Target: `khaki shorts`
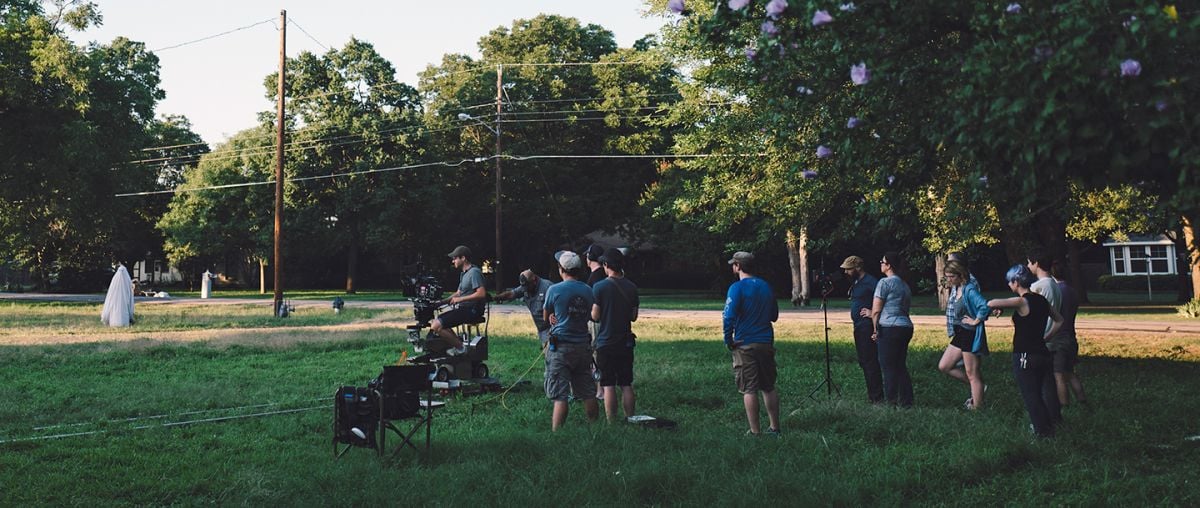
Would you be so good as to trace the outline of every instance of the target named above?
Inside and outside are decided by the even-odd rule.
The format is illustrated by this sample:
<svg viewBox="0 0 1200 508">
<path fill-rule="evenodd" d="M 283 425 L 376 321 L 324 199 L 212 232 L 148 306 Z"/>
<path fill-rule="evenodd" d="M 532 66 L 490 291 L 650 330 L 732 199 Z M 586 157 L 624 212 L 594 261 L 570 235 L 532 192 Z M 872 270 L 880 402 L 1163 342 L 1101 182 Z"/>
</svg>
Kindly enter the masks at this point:
<svg viewBox="0 0 1200 508">
<path fill-rule="evenodd" d="M 595 399 L 596 390 L 595 381 L 593 375 L 592 350 L 589 345 L 569 345 L 560 343 L 554 351 L 546 350 L 546 368 L 544 385 L 546 396 L 550 399 L 556 401 L 567 401 L 569 395 L 573 395 L 576 399 L 585 400 Z"/>
<path fill-rule="evenodd" d="M 734 375 L 738 390 L 741 394 L 753 394 L 759 391 L 769 392 L 774 390 L 777 376 L 777 371 L 775 359 L 775 350 L 772 344 L 758 343 L 737 347 L 732 353 Z"/>
</svg>

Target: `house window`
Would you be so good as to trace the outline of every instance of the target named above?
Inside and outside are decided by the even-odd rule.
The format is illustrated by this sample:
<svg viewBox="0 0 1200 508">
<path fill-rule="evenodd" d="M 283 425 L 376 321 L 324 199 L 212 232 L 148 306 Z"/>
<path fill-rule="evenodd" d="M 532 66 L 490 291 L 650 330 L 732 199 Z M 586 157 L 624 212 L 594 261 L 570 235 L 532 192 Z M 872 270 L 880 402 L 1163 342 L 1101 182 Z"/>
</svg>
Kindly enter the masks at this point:
<svg viewBox="0 0 1200 508">
<path fill-rule="evenodd" d="M 1173 274 L 1171 259 L 1173 252 L 1172 246 L 1162 245 L 1133 245 L 1131 246 L 1113 246 L 1112 251 L 1112 263 L 1114 275 Z"/>
</svg>

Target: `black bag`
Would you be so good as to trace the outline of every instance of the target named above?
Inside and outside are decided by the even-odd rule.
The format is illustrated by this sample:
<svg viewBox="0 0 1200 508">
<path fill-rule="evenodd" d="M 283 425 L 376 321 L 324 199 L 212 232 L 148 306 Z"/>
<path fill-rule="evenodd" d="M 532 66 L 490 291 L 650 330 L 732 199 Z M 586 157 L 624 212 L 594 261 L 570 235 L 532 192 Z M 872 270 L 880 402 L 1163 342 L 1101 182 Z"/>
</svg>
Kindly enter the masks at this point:
<svg viewBox="0 0 1200 508">
<path fill-rule="evenodd" d="M 334 442 L 356 446 L 373 448 L 377 447 L 375 436 L 379 421 L 379 411 L 373 391 L 367 388 L 343 386 L 335 393 L 335 401 Z"/>
<path fill-rule="evenodd" d="M 394 420 L 418 416 L 420 408 L 420 392 L 429 390 L 431 386 L 431 381 L 430 377 L 434 371 L 434 366 L 427 364 L 407 364 L 405 365 L 390 365 L 384 366 L 384 371 L 367 385 L 373 390 L 377 390 L 381 394 L 380 409 L 385 420 Z"/>
</svg>

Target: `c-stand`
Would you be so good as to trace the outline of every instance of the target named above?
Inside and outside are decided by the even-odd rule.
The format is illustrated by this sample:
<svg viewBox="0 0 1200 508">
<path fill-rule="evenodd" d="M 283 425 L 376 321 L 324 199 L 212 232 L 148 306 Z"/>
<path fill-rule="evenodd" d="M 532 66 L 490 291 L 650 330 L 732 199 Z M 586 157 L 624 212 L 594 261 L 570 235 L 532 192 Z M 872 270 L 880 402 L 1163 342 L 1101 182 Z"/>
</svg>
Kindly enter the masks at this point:
<svg viewBox="0 0 1200 508">
<path fill-rule="evenodd" d="M 824 386 L 827 388 L 827 396 L 832 397 L 834 392 L 837 392 L 838 397 L 841 397 L 840 389 L 832 379 L 829 334 L 827 301 L 828 295 L 832 293 L 834 286 L 833 281 L 827 276 L 821 276 L 820 281 L 822 292 L 822 308 L 824 320 L 825 340 L 825 376 L 822 382 L 819 384 L 810 392 L 809 397 L 815 399 L 814 395 Z"/>
</svg>

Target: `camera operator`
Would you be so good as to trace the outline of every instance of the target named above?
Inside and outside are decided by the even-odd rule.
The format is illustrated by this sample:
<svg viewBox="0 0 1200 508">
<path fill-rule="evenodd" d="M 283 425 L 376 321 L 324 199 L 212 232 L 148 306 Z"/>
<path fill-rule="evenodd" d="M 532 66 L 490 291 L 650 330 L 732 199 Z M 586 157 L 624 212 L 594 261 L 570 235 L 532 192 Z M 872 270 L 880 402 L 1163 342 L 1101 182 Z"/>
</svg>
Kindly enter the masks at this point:
<svg viewBox="0 0 1200 508">
<path fill-rule="evenodd" d="M 452 346 L 447 354 L 458 355 L 466 353 L 466 346 L 451 328 L 465 323 L 478 320 L 482 317 L 487 296 L 484 279 L 481 270 L 470 262 L 471 250 L 465 246 L 460 245 L 448 254 L 454 267 L 461 271 L 457 293 L 439 303 L 456 307 L 441 313 L 436 319 L 431 321 L 431 330 L 436 333 Z"/>
<path fill-rule="evenodd" d="M 853 325 L 853 335 L 859 365 L 863 371 L 866 383 L 868 399 L 872 403 L 880 403 L 883 399 L 882 371 L 879 361 L 877 343 L 872 340 L 873 326 L 871 315 L 873 297 L 878 281 L 876 277 L 863 270 L 864 261 L 861 257 L 852 255 L 846 258 L 840 267 L 852 282 L 848 292 L 850 303 L 850 313 Z"/>
<path fill-rule="evenodd" d="M 539 277 L 530 268 L 519 274 L 519 285 L 513 289 L 502 292 L 496 296 L 496 300 L 503 301 L 521 298 L 528 308 L 536 328 L 541 345 L 544 349 L 549 339 L 550 323 L 545 320 L 543 310 L 547 291 L 551 285 L 549 280 Z"/>
</svg>

